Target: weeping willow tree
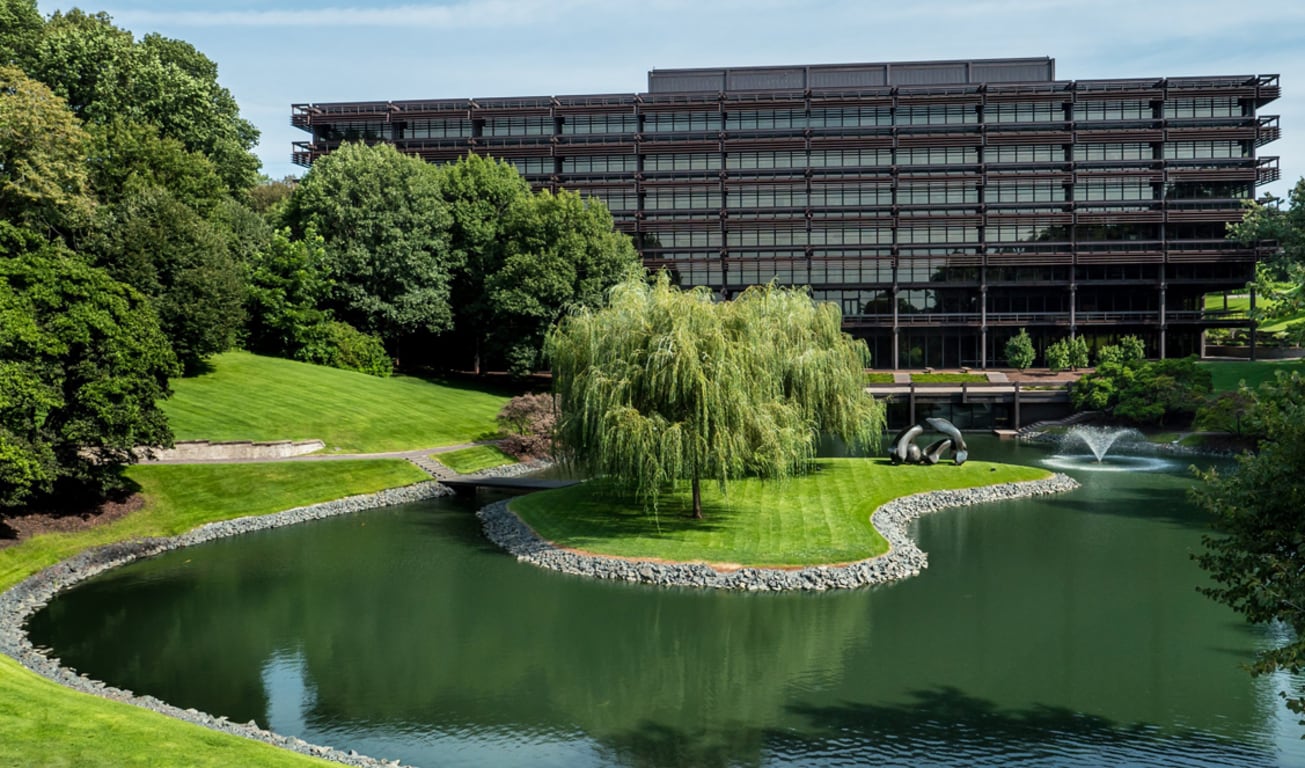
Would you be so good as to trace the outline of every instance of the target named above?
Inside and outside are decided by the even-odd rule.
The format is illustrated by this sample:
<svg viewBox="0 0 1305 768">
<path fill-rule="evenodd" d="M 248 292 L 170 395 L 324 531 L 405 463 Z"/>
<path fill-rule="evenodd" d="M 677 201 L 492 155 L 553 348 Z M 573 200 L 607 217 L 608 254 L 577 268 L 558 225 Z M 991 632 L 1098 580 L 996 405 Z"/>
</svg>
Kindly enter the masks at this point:
<svg viewBox="0 0 1305 768">
<path fill-rule="evenodd" d="M 780 479 L 803 470 L 813 457 L 820 434 L 829 433 L 856 447 L 873 447 L 884 427 L 883 407 L 864 392 L 862 377 L 868 354 L 864 344 L 841 332 L 841 316 L 833 304 L 816 304 L 805 290 L 764 286 L 752 287 L 731 302 L 715 302 L 707 290 L 679 291 L 663 273 L 651 284 L 636 280 L 617 285 L 605 309 L 577 311 L 555 326 L 547 341 L 560 413 L 559 442 L 570 458 L 590 473 L 605 475 L 624 485 L 655 510 L 659 496 L 685 481 L 690 483 L 694 517 L 702 518 L 701 482 L 714 479 L 723 489 L 729 479 L 749 475 Z"/>
</svg>

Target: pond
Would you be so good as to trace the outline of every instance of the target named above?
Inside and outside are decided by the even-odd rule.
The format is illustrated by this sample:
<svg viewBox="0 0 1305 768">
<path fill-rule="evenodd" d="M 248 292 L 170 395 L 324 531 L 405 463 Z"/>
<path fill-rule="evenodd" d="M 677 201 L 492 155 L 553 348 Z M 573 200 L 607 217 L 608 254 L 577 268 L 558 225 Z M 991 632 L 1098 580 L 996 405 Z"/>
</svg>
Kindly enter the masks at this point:
<svg viewBox="0 0 1305 768">
<path fill-rule="evenodd" d="M 1302 729 L 1277 697 L 1290 679 L 1250 677 L 1242 667 L 1256 649 L 1281 640 L 1195 592 L 1204 577 L 1188 556 L 1199 547 L 1206 520 L 1186 502 L 1187 461 L 1169 461 L 1144 471 L 1102 472 L 1070 468 L 1084 486 L 1071 494 L 946 511 L 918 522 L 919 541 L 931 560 L 923 575 L 891 586 L 838 593 L 745 594 L 666 589 L 583 580 L 521 565 L 483 540 L 471 511 L 491 497 L 412 504 L 214 542 L 118 569 L 64 594 L 31 620 L 32 641 L 93 678 L 239 721 L 254 720 L 283 734 L 419 766 L 540 765 L 723 766 L 900 764 L 946 766 L 1031 764 L 1305 766 Z M 1052 459 L 1047 448 L 976 438 L 972 456 L 1037 465 Z"/>
</svg>

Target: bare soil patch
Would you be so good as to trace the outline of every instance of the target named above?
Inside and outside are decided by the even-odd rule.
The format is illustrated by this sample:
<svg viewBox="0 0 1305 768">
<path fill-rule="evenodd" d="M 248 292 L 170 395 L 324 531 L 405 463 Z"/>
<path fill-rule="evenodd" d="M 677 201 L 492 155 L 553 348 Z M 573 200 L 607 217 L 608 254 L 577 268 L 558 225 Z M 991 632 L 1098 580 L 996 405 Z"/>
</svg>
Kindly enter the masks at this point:
<svg viewBox="0 0 1305 768">
<path fill-rule="evenodd" d="M 121 500 L 109 499 L 93 508 L 79 512 L 65 513 L 36 512 L 0 519 L 0 549 L 15 545 L 40 534 L 56 532 L 76 532 L 114 521 L 142 508 L 145 502 L 142 494 L 134 494 Z"/>
</svg>

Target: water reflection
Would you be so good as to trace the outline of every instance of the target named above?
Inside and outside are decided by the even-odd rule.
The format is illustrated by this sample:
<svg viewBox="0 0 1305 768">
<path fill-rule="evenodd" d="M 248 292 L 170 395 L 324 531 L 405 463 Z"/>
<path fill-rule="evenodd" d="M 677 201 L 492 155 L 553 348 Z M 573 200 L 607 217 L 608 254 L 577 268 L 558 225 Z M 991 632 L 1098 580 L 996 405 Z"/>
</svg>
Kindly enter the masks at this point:
<svg viewBox="0 0 1305 768">
<path fill-rule="evenodd" d="M 33 637 L 79 669 L 119 685 L 242 721 L 252 718 L 294 736 L 420 765 L 728 765 L 902 763 L 957 766 L 978 764 L 1305 765 L 1299 729 L 1274 695 L 1274 680 L 1252 680 L 1239 665 L 1270 638 L 1194 591 L 1203 576 L 1188 559 L 1205 523 L 1185 502 L 1186 471 L 1090 475 L 1073 495 L 949 511 L 920 521 L 917 532 L 932 564 L 922 576 L 886 588 L 827 594 L 760 595 L 672 590 L 585 580 L 523 566 L 483 542 L 468 504 L 453 500 L 386 510 L 218 542 L 121 569 L 63 596 L 33 620 Z M 982 441 L 975 454 L 1035 464 L 1048 456 L 1042 450 Z"/>
</svg>

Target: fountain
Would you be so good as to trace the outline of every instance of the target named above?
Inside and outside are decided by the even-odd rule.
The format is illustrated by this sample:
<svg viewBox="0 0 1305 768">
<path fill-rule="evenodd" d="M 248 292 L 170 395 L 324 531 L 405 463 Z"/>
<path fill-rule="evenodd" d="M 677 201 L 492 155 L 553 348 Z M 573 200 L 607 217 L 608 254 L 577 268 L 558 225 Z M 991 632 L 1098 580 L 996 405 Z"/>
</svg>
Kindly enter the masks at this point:
<svg viewBox="0 0 1305 768">
<path fill-rule="evenodd" d="M 1136 429 L 1128 428 L 1084 426 L 1072 426 L 1061 440 L 1060 446 L 1062 451 L 1077 443 L 1081 443 L 1089 449 L 1098 463 L 1102 462 L 1113 446 L 1123 438 L 1127 444 L 1145 440 L 1144 436 Z"/>
<path fill-rule="evenodd" d="M 1057 469 L 1077 469 L 1095 471 L 1149 471 L 1163 468 L 1171 464 L 1168 460 L 1154 456 L 1139 456 L 1135 454 L 1140 450 L 1149 450 L 1151 446 L 1139 431 L 1131 428 L 1076 425 L 1070 428 L 1061 439 L 1058 452 L 1043 462 Z M 1128 448 L 1128 454 L 1121 454 L 1120 449 Z M 1083 454 L 1080 447 L 1085 447 L 1088 452 Z"/>
</svg>

